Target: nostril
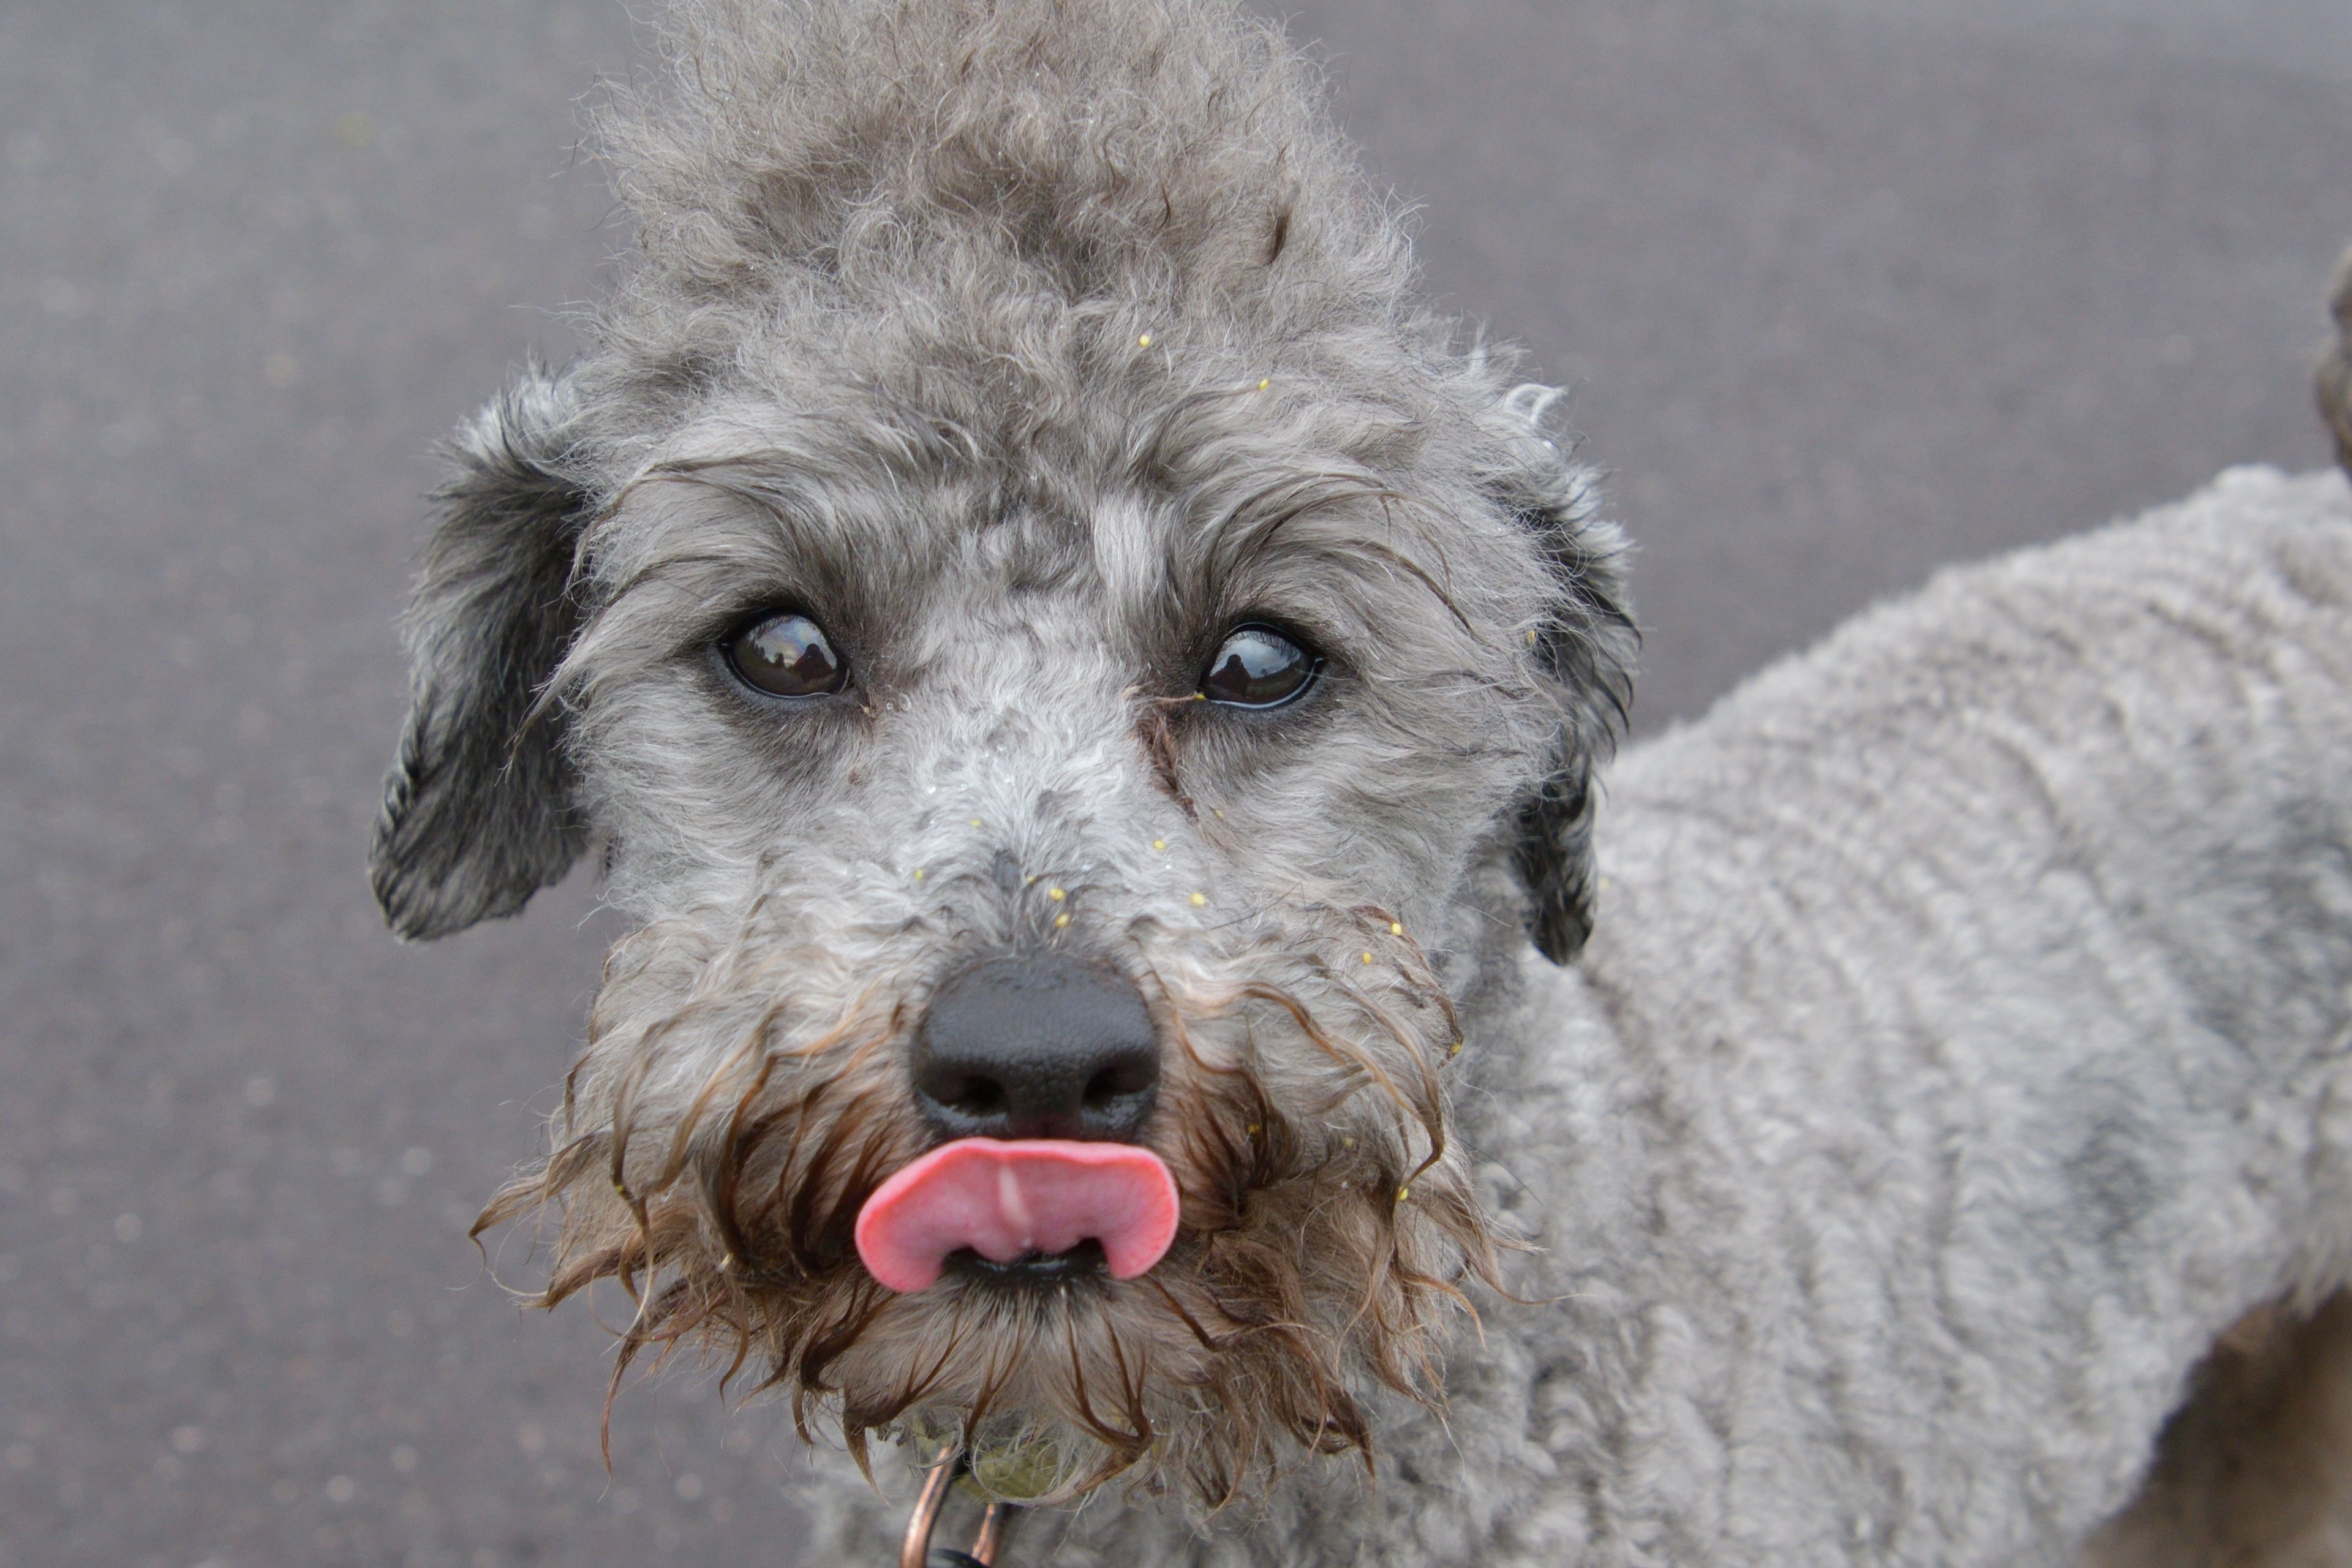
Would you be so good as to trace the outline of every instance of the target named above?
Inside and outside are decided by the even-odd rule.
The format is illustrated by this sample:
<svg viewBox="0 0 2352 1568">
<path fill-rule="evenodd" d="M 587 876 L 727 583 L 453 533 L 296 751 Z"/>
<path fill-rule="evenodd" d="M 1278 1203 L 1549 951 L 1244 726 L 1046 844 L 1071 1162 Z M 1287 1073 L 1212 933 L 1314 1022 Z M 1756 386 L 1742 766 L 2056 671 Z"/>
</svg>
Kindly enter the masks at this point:
<svg viewBox="0 0 2352 1568">
<path fill-rule="evenodd" d="M 952 1101 L 956 1108 L 972 1115 L 990 1115 L 1001 1112 L 1005 1109 L 1007 1098 L 1001 1085 L 988 1080 L 978 1080 L 969 1085 Z"/>
<path fill-rule="evenodd" d="M 1086 1104 L 1092 1109 L 1140 1093 L 1152 1087 L 1157 1076 L 1129 1063 L 1098 1071 L 1087 1083 L 1084 1096 Z"/>
<path fill-rule="evenodd" d="M 966 1115 L 982 1116 L 1000 1114 L 1006 1109 L 1007 1094 L 1003 1085 L 984 1074 L 935 1070 L 918 1075 L 917 1090 L 924 1100 Z"/>
</svg>

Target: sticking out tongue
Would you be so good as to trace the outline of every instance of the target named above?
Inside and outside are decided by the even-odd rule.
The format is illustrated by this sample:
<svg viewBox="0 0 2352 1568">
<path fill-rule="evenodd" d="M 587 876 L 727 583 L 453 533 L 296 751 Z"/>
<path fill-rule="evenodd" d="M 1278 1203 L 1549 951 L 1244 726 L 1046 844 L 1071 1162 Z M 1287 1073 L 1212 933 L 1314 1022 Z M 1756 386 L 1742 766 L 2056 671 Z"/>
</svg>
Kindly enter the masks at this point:
<svg viewBox="0 0 2352 1568">
<path fill-rule="evenodd" d="M 1089 1238 L 1100 1244 L 1110 1275 L 1122 1279 L 1146 1273 L 1165 1253 L 1177 1229 L 1179 1201 L 1173 1178 L 1150 1151 L 1129 1144 L 1055 1140 L 1005 1141 L 970 1137 L 938 1148 L 900 1170 L 876 1190 L 858 1215 L 854 1236 L 861 1258 L 876 1279 L 897 1292 L 920 1291 L 937 1280 L 950 1254 L 968 1247 L 992 1262 L 1007 1265 L 1030 1255 L 1060 1255 Z"/>
</svg>

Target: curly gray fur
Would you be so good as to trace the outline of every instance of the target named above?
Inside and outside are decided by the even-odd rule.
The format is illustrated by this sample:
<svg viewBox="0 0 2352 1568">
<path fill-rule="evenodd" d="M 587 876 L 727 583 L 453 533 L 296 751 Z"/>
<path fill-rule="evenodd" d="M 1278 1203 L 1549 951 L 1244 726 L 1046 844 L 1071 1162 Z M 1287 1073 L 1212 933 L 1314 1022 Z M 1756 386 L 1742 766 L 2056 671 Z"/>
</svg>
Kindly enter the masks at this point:
<svg viewBox="0 0 2352 1568">
<path fill-rule="evenodd" d="M 1076 1563 L 2056 1563 L 2126 1500 L 2203 1347 L 2251 1305 L 2314 1300 L 2352 1274 L 2343 1132 L 2352 526 L 2342 482 L 2248 474 L 2157 521 L 1941 582 L 1619 763 L 1595 814 L 1634 652 L 1620 541 L 1549 414 L 1555 396 L 1418 302 L 1400 216 L 1366 184 L 1297 53 L 1224 0 L 682 0 L 667 12 L 659 83 L 614 104 L 603 129 L 641 248 L 576 366 L 525 379 L 466 433 L 408 626 L 416 697 L 373 861 L 386 912 L 413 936 L 514 910 L 593 841 L 634 931 L 615 948 L 548 1156 L 485 1215 L 554 1215 L 553 1300 L 609 1278 L 637 1296 L 625 1353 L 698 1342 L 755 1367 L 847 1468 L 961 1436 L 1000 1491 L 1089 1504 L 1032 1531 L 1023 1555 Z M 857 1264 L 848 1229 L 874 1185 L 928 1145 L 904 1070 L 910 1027 L 940 979 L 980 955 L 1056 949 L 1119 968 L 1147 998 L 1168 1064 L 1149 1139 L 1183 1194 L 1177 1243 L 1148 1277 L 1035 1300 L 948 1284 L 893 1297 Z M 816 616 L 855 672 L 840 698 L 780 706 L 728 677 L 719 639 L 776 605 Z M 1192 700 L 1223 630 L 1252 618 L 1296 628 L 1329 658 L 1311 701 L 1246 716 Z M 824 1562 L 880 1551 L 884 1505 L 848 1473 L 812 1492 Z"/>
</svg>

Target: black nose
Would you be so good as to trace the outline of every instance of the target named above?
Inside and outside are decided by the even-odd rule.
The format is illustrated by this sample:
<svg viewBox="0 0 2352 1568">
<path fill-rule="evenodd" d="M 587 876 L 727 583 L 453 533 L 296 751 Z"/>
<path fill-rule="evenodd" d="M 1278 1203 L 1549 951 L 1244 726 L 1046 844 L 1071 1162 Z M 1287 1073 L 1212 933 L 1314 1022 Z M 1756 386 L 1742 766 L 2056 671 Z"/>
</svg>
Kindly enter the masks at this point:
<svg viewBox="0 0 2352 1568">
<path fill-rule="evenodd" d="M 917 1033 L 912 1071 L 918 1104 L 932 1125 L 949 1137 L 1039 1138 L 1131 1142 L 1140 1136 L 1153 1109 L 1160 1070 L 1157 1034 L 1141 997 L 1130 982 L 1108 968 L 1058 955 L 989 958 L 955 974 L 935 994 Z"/>
</svg>

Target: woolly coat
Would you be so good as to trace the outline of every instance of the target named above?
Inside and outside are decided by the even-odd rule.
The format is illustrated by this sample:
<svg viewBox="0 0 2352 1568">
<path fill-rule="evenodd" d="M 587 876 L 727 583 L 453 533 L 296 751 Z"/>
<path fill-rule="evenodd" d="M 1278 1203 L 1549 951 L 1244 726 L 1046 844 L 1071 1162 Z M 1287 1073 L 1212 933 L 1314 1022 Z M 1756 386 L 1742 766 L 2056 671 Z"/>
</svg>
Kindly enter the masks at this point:
<svg viewBox="0 0 2352 1568">
<path fill-rule="evenodd" d="M 1529 951 L 1465 1001 L 1473 1068 L 1454 1108 L 1490 1204 L 1538 1249 L 1453 1353 L 1445 1413 L 1387 1406 L 1371 1478 L 1352 1460 L 1309 1465 L 1259 1507 L 1234 1507 L 1205 1531 L 1114 1496 L 1026 1522 L 1013 1552 L 1023 1563 L 1415 1564 L 2059 1563 L 2133 1496 L 2161 1426 L 2215 1336 L 2261 1302 L 2316 1300 L 2352 1277 L 2352 500 L 2344 477 L 2236 468 L 2186 502 L 2060 544 L 1948 573 L 1746 683 L 1702 720 L 1630 750 L 1610 772 L 1600 819 L 1601 915 L 1580 963 L 1559 970 Z M 881 1561 L 898 1516 L 847 1475 L 814 1489 L 823 1561 Z"/>
</svg>

